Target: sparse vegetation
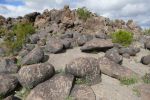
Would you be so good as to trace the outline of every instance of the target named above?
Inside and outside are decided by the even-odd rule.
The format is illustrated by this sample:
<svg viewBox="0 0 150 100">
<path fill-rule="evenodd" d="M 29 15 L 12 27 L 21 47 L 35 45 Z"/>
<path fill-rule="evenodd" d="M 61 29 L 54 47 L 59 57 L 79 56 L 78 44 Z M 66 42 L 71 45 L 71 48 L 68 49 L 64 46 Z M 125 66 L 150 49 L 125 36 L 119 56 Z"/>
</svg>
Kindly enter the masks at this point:
<svg viewBox="0 0 150 100">
<path fill-rule="evenodd" d="M 25 88 L 21 88 L 23 89 L 20 89 L 20 91 L 16 91 L 16 92 L 15 96 L 21 99 L 21 100 L 25 100 L 29 93 L 30 93 L 30 89 Z"/>
<path fill-rule="evenodd" d="M 77 13 L 80 19 L 84 20 L 85 21 L 89 18 L 91 13 L 89 12 L 91 11 L 87 10 L 84 6 L 83 8 L 79 8 L 77 9 Z"/>
<path fill-rule="evenodd" d="M 146 73 L 142 78 L 143 82 L 147 84 L 150 84 L 150 74 Z"/>
<path fill-rule="evenodd" d="M 144 31 L 144 35 L 150 35 L 150 28 L 146 29 Z"/>
<path fill-rule="evenodd" d="M 140 91 L 136 88 L 135 87 L 132 89 L 135 95 L 139 97 L 140 95 L 141 97 L 141 95 Z"/>
<path fill-rule="evenodd" d="M 138 81 L 136 77 L 124 77 L 120 79 L 120 83 L 124 85 L 131 85 L 137 83 Z"/>
<path fill-rule="evenodd" d="M 65 99 L 68 100 L 72 100 L 74 99 L 70 96 L 69 96 Z"/>
<path fill-rule="evenodd" d="M 1 29 L 6 31 L 2 31 L 5 33 L 1 34 L 4 36 L 4 41 L 3 45 L 4 45 L 8 48 L 8 52 L 10 53 L 14 53 L 14 51 L 19 50 L 21 49 L 23 44 L 25 43 L 26 39 L 27 36 L 35 32 L 35 30 L 31 23 L 19 23 L 15 25 L 14 26 L 12 29 L 12 30 L 3 29 Z"/>
<path fill-rule="evenodd" d="M 0 100 L 3 100 L 3 96 L 4 95 L 0 94 Z"/>
<path fill-rule="evenodd" d="M 88 84 L 90 82 L 86 80 L 87 79 L 76 78 L 75 84 Z"/>
<path fill-rule="evenodd" d="M 128 46 L 132 43 L 133 39 L 133 34 L 130 32 L 124 30 L 120 30 L 115 32 L 112 34 L 112 40 L 114 43 L 118 43 L 124 46 Z"/>
</svg>

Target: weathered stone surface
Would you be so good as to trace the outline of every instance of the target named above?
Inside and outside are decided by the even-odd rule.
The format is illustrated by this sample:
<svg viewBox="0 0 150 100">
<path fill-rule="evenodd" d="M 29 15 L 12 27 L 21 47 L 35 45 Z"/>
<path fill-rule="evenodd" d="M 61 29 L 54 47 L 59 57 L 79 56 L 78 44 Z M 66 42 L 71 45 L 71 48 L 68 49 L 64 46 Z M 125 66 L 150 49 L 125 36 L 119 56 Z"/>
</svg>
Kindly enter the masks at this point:
<svg viewBox="0 0 150 100">
<path fill-rule="evenodd" d="M 97 32 L 96 32 L 95 36 L 96 38 L 105 39 L 107 38 L 107 35 L 105 33 Z"/>
<path fill-rule="evenodd" d="M 69 39 L 65 38 L 66 39 L 61 40 L 61 42 L 64 46 L 65 49 L 67 49 L 71 47 L 71 41 Z"/>
<path fill-rule="evenodd" d="M 150 41 L 147 41 L 145 44 L 145 48 L 150 50 Z"/>
<path fill-rule="evenodd" d="M 131 56 L 136 56 L 136 53 L 140 52 L 140 48 L 128 47 L 127 48 L 123 48 L 119 49 L 119 53 L 121 54 L 125 54 L 126 53 L 130 55 Z"/>
<path fill-rule="evenodd" d="M 64 46 L 63 45 L 59 39 L 52 38 L 46 43 L 46 47 L 45 48 L 47 52 L 54 53 L 58 53 L 62 51 Z"/>
<path fill-rule="evenodd" d="M 0 93 L 3 97 L 4 96 L 13 91 L 16 87 L 18 83 L 18 81 L 16 77 L 4 74 L 0 74 L 0 81 L 1 79 L 0 84 Z"/>
<path fill-rule="evenodd" d="M 40 36 L 39 38 L 38 34 L 34 34 L 30 36 L 30 43 L 33 44 L 37 44 L 38 40 L 39 42 Z"/>
<path fill-rule="evenodd" d="M 77 38 L 77 42 L 79 46 L 83 46 L 86 42 L 92 40 L 93 38 L 93 36 L 92 35 L 84 34 L 82 35 L 81 35 Z"/>
<path fill-rule="evenodd" d="M 145 56 L 141 58 L 141 62 L 146 65 L 150 64 L 150 55 L 146 55 L 148 56 Z"/>
<path fill-rule="evenodd" d="M 44 53 L 42 49 L 38 47 L 35 48 L 29 53 L 24 57 L 23 57 L 21 61 L 21 65 L 29 65 L 39 63 L 43 60 L 44 56 Z"/>
<path fill-rule="evenodd" d="M 72 90 L 70 95 L 73 100 L 96 100 L 95 94 L 94 93 L 91 87 L 90 86 L 82 85 L 75 85 Z"/>
<path fill-rule="evenodd" d="M 106 50 L 105 56 L 116 63 L 121 64 L 123 59 L 121 55 L 119 55 L 118 49 L 112 48 L 114 49 L 111 49 L 107 51 Z"/>
<path fill-rule="evenodd" d="M 150 85 L 148 84 L 142 84 L 138 86 L 137 85 L 137 89 L 140 93 L 141 99 L 144 100 L 149 100 L 150 98 Z"/>
<path fill-rule="evenodd" d="M 18 56 L 22 58 L 28 54 L 30 52 L 27 50 L 21 50 L 18 55 Z"/>
<path fill-rule="evenodd" d="M 113 42 L 112 44 L 111 40 L 99 39 L 95 39 L 97 38 L 94 39 L 90 41 L 86 42 L 86 44 L 81 47 L 81 51 L 90 51 L 95 50 L 104 51 L 113 47 Z"/>
<path fill-rule="evenodd" d="M 26 100 L 67 100 L 65 99 L 69 96 L 70 90 L 71 90 L 74 77 L 73 76 L 68 74 L 67 75 L 63 74 L 65 75 L 61 74 L 56 74 L 56 75 L 52 77 L 52 78 L 47 81 L 44 81 L 46 82 L 40 84 L 37 86 L 32 90 L 31 91 Z"/>
<path fill-rule="evenodd" d="M 90 57 L 79 57 L 81 58 L 77 58 L 72 61 L 68 64 L 67 65 L 65 69 L 66 73 L 69 73 L 77 77 L 85 79 L 88 83 L 89 82 L 90 85 L 96 84 L 100 82 L 101 80 L 101 76 L 99 67 L 97 59 Z"/>
<path fill-rule="evenodd" d="M 39 84 L 40 83 L 50 78 L 55 73 L 54 68 L 51 64 L 47 63 L 42 63 L 40 64 L 36 64 L 27 66 L 23 66 L 19 71 L 18 75 L 18 79 L 22 86 L 28 88 L 32 88 Z"/>
<path fill-rule="evenodd" d="M 24 17 L 26 20 L 30 22 L 34 22 L 37 16 L 41 14 L 37 12 L 33 12 L 33 13 L 26 14 Z"/>
<path fill-rule="evenodd" d="M 105 57 L 102 57 L 97 60 L 99 60 L 99 64 L 101 72 L 109 76 L 117 79 L 121 79 L 125 77 L 131 77 L 136 75 L 137 74 L 128 68 L 115 63 L 115 62 L 112 61 Z"/>
<path fill-rule="evenodd" d="M 5 56 L 5 52 L 6 53 L 4 49 L 0 47 L 0 57 L 1 57 Z"/>
<path fill-rule="evenodd" d="M 27 51 L 31 51 L 35 48 L 35 44 L 25 44 L 23 48 L 24 49 L 29 50 Z"/>
<path fill-rule="evenodd" d="M 11 59 L 6 58 L 4 59 L 0 59 L 0 73 L 17 73 L 19 69 L 19 68 L 16 64 L 15 60 L 10 58 Z"/>
</svg>

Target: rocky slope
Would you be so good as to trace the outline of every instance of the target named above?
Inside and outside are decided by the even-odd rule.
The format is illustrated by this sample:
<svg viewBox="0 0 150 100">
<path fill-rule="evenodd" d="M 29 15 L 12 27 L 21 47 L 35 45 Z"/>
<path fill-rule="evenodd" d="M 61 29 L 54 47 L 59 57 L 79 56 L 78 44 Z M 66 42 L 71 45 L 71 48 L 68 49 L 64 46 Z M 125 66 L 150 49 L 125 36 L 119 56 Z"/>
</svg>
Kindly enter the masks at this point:
<svg viewBox="0 0 150 100">
<path fill-rule="evenodd" d="M 142 35 L 142 29 L 136 24 L 131 20 L 126 22 L 122 20 L 111 20 L 107 18 L 91 13 L 91 17 L 85 21 L 80 19 L 78 15 L 76 10 L 70 10 L 68 5 L 63 8 L 64 9 L 58 10 L 55 9 L 51 10 L 46 10 L 41 14 L 37 12 L 25 15 L 24 17 L 12 18 L 7 18 L 7 19 L 0 15 L 0 27 L 6 27 L 9 31 L 14 23 L 23 22 L 28 22 L 32 23 L 36 28 L 36 32 L 27 39 L 29 39 L 22 49 L 12 56 L 5 56 L 5 49 L 0 46 L 0 100 L 14 100 L 18 99 L 25 100 L 149 100 L 150 96 L 150 50 L 150 36 Z M 122 29 L 130 31 L 134 34 L 134 41 L 130 46 L 126 47 L 113 43 L 110 37 L 110 33 L 114 32 L 119 29 Z M 0 37 L 1 42 L 3 41 L 3 37 Z"/>
</svg>

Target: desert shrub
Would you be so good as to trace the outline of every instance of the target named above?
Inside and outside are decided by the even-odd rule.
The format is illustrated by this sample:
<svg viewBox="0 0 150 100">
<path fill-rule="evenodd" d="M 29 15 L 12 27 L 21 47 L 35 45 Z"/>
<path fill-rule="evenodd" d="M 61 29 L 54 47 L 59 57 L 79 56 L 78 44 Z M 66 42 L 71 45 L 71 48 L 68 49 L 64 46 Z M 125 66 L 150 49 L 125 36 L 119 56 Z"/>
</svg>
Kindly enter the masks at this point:
<svg viewBox="0 0 150 100">
<path fill-rule="evenodd" d="M 146 73 L 142 78 L 143 82 L 147 84 L 150 84 L 150 74 Z"/>
<path fill-rule="evenodd" d="M 130 32 L 123 30 L 118 30 L 120 31 L 115 31 L 117 32 L 112 33 L 112 40 L 114 43 L 118 43 L 124 46 L 128 46 L 132 43 L 133 39 L 133 34 Z"/>
<path fill-rule="evenodd" d="M 150 28 L 146 29 L 144 31 L 144 35 L 150 35 Z"/>
<path fill-rule="evenodd" d="M 13 53 L 14 51 L 19 50 L 23 47 L 22 46 L 25 42 L 27 36 L 35 32 L 35 30 L 33 26 L 31 25 L 33 24 L 27 23 L 19 23 L 15 25 L 14 26 L 11 31 L 10 31 L 6 33 L 5 32 L 5 37 L 4 41 L 6 41 L 4 43 L 7 47 L 9 50 L 9 52 Z"/>
<path fill-rule="evenodd" d="M 124 77 L 120 79 L 120 83 L 124 85 L 129 85 L 134 84 L 138 82 L 138 79 L 134 76 L 130 77 Z"/>
<path fill-rule="evenodd" d="M 89 10 L 87 10 L 84 6 L 83 8 L 79 8 L 77 9 L 77 13 L 80 19 L 84 20 L 84 21 L 88 20 L 86 19 L 89 18 L 91 14 Z"/>
</svg>

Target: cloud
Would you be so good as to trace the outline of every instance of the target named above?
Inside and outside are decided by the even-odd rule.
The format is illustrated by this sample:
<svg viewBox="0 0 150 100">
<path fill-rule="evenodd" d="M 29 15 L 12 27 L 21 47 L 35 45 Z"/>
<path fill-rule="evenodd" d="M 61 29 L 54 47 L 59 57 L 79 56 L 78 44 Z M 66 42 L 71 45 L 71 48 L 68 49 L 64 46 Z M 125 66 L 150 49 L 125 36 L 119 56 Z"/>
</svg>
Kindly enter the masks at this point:
<svg viewBox="0 0 150 100">
<path fill-rule="evenodd" d="M 1 14 L 7 17 L 9 16 L 14 17 L 26 14 L 34 11 L 38 11 L 40 12 L 44 10 L 45 9 L 50 9 L 55 8 L 59 9 L 63 7 L 66 4 L 70 5 L 71 9 L 85 6 L 86 7 L 93 12 L 97 13 L 97 14 L 112 18 L 113 19 L 122 19 L 126 20 L 130 19 L 134 19 L 136 22 L 144 27 L 150 27 L 150 17 L 149 19 L 150 13 L 149 14 L 150 9 L 150 5 L 149 7 L 150 1 L 150 0 L 5 0 L 5 1 L 13 3 L 13 2 L 17 2 L 17 6 L 9 3 L 10 4 L 0 4 L 0 14 Z M 20 2 L 20 6 L 19 4 Z"/>
</svg>

